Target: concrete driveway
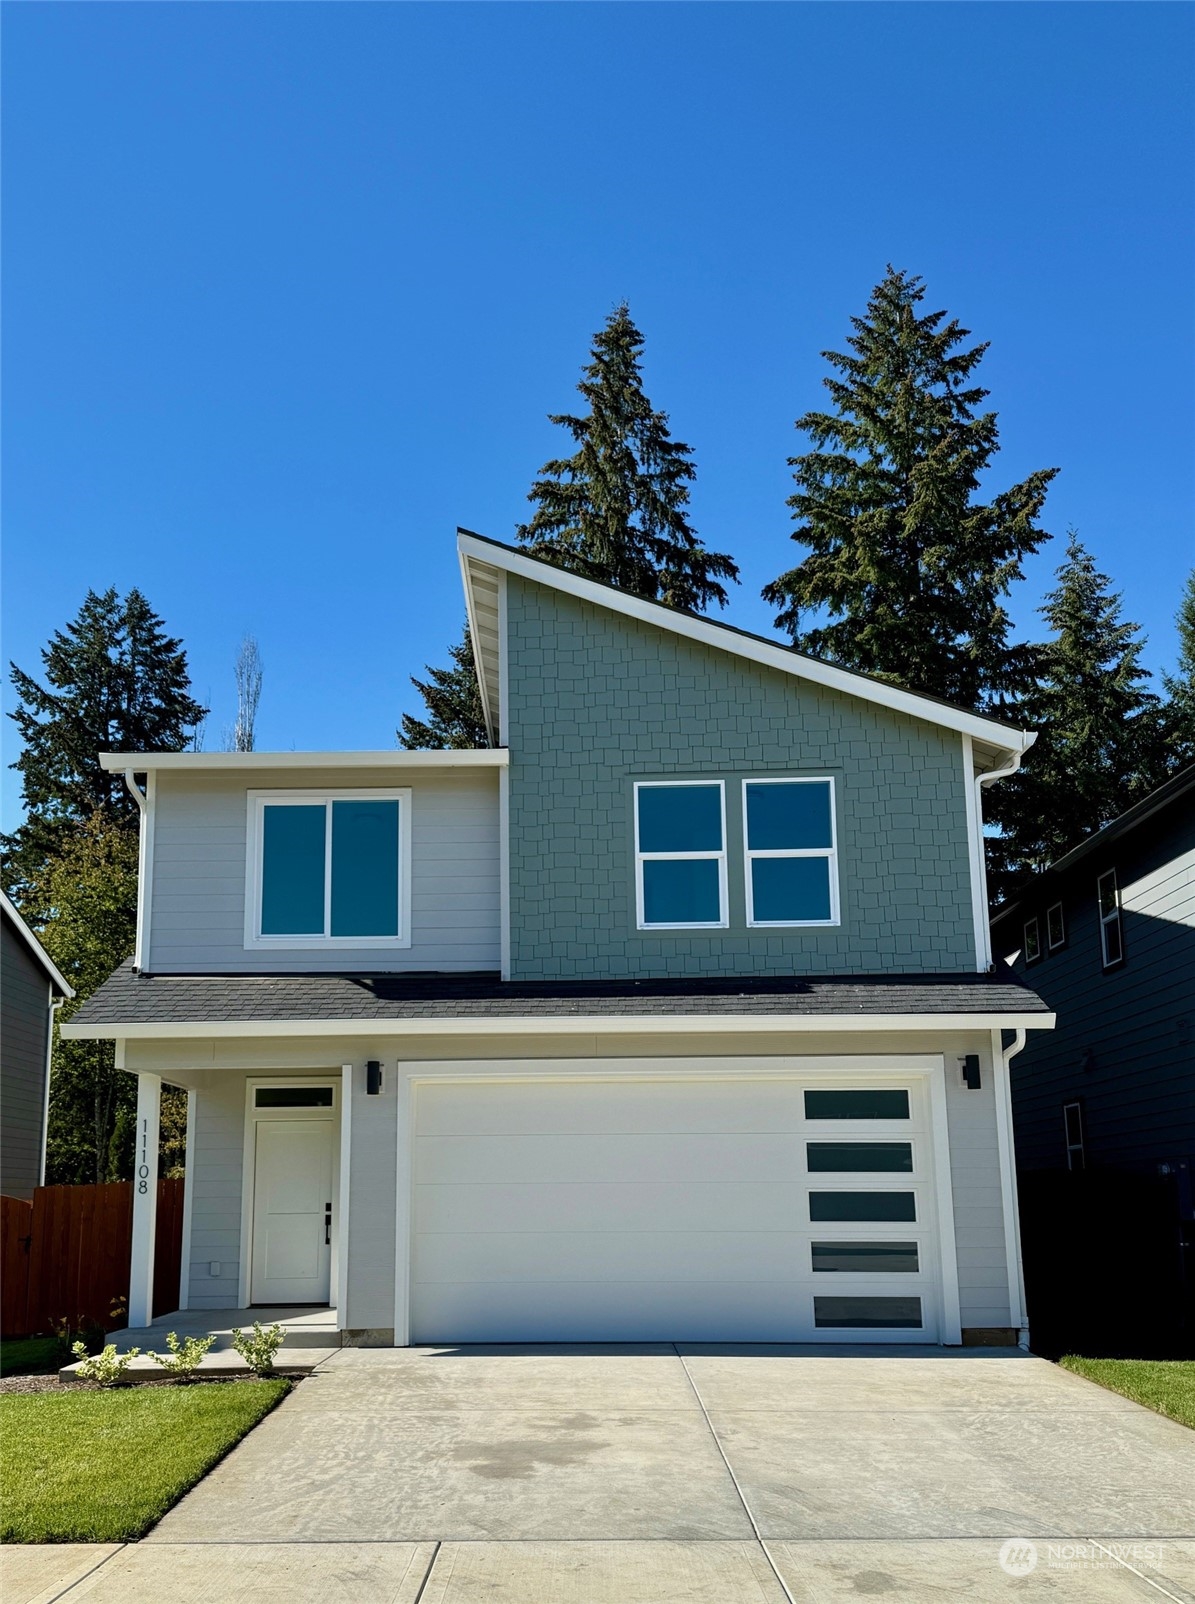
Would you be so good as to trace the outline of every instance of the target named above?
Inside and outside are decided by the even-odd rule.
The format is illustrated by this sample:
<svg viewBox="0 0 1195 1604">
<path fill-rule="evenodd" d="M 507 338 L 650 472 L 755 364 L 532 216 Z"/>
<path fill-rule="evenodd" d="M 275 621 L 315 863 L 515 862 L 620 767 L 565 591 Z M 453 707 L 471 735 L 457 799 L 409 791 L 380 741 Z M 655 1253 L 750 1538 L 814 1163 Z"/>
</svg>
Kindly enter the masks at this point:
<svg viewBox="0 0 1195 1604">
<path fill-rule="evenodd" d="M 36 1596 L 97 1604 L 317 1599 L 324 1604 L 747 1604 L 882 1598 L 889 1604 L 999 1599 L 1195 1601 L 1195 1434 L 1033 1357 L 994 1350 L 658 1347 L 342 1350 L 333 1355 L 139 1545 L 117 1550 L 72 1586 Z"/>
</svg>

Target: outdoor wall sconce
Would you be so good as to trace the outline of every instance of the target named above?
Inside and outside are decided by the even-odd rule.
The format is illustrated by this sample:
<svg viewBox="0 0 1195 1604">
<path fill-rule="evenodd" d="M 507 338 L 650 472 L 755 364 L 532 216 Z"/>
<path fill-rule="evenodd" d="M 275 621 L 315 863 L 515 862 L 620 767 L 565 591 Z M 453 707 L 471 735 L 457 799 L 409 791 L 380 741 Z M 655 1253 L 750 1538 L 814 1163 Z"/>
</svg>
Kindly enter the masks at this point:
<svg viewBox="0 0 1195 1604">
<path fill-rule="evenodd" d="M 981 1089 L 980 1058 L 978 1054 L 971 1054 L 961 1058 L 963 1082 L 968 1089 L 976 1090 Z"/>
<path fill-rule="evenodd" d="M 371 1060 L 366 1062 L 366 1093 L 370 1096 L 376 1096 L 380 1094 L 382 1089 L 382 1065 L 380 1061 Z"/>
</svg>

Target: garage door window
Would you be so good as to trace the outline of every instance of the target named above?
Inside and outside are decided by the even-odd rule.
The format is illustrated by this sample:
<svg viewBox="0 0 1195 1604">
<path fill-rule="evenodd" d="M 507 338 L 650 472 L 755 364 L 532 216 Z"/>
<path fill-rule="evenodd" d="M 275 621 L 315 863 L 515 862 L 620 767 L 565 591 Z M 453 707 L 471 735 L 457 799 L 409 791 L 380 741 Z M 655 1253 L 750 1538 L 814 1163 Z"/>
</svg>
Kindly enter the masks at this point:
<svg viewBox="0 0 1195 1604">
<path fill-rule="evenodd" d="M 850 1221 L 881 1222 L 886 1221 L 912 1221 L 916 1219 L 914 1192 L 894 1191 L 814 1191 L 809 1194 L 810 1217 L 813 1222 Z"/>
<path fill-rule="evenodd" d="M 911 1173 L 913 1168 L 912 1147 L 910 1143 L 853 1143 L 849 1142 L 815 1143 L 807 1143 L 807 1159 L 809 1172 L 892 1172 Z"/>
<path fill-rule="evenodd" d="M 822 1328 L 857 1329 L 922 1328 L 921 1300 L 916 1297 L 861 1296 L 857 1297 L 819 1297 L 814 1298 L 815 1326 Z"/>
<path fill-rule="evenodd" d="M 898 1273 L 918 1273 L 920 1267 L 917 1242 L 837 1241 L 811 1243 L 813 1271 L 825 1273 L 881 1274 Z"/>
<path fill-rule="evenodd" d="M 810 1120 L 831 1119 L 871 1120 L 878 1119 L 910 1119 L 909 1092 L 904 1089 L 855 1089 L 829 1090 L 805 1089 L 804 1094 L 805 1117 Z"/>
<path fill-rule="evenodd" d="M 727 927 L 727 913 L 724 788 L 721 782 L 703 784 L 660 782 L 635 784 L 636 871 L 638 924 L 640 929 L 691 929 Z"/>
</svg>

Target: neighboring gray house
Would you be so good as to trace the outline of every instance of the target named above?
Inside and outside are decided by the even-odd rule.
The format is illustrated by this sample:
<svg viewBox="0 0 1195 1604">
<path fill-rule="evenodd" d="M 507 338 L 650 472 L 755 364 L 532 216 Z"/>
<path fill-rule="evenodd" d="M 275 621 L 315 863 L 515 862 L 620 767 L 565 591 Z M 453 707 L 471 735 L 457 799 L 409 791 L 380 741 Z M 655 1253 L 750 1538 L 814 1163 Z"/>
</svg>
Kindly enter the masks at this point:
<svg viewBox="0 0 1195 1604">
<path fill-rule="evenodd" d="M 131 1325 L 149 1313 L 158 1099 L 162 1079 L 189 1089 L 183 1294 L 190 1309 L 331 1304 L 347 1340 L 404 1343 L 531 1340 L 1014 1340 L 1023 1326 L 1007 1053 L 1000 1034 L 1051 1027 L 1053 1015 L 1032 990 L 990 965 L 980 786 L 1014 770 L 1033 735 L 804 657 L 785 647 L 582 579 L 463 532 L 458 543 L 491 743 L 485 750 L 219 754 L 105 754 L 105 768 L 124 772 L 143 806 L 138 952 L 63 1028 L 66 1036 L 114 1039 L 119 1063 L 140 1078 Z"/>
<path fill-rule="evenodd" d="M 1018 1165 L 1027 1174 L 1073 1169 L 1157 1180 L 1167 1243 L 1152 1276 L 1150 1319 L 1163 1321 L 1161 1283 L 1169 1275 L 1176 1282 L 1188 1334 L 1195 1335 L 1195 767 L 1186 769 L 1026 883 L 993 920 L 993 946 L 1057 1013 L 1058 1029 L 1048 1037 L 1035 1037 L 1014 1065 L 1012 1082 Z M 1125 1213 L 1130 1201 L 1150 1189 L 1125 1185 L 1122 1209 L 1130 1258 L 1144 1249 Z"/>
<path fill-rule="evenodd" d="M 53 1011 L 58 1004 L 75 995 L 7 896 L 0 892 L 2 911 L 2 950 L 0 962 L 0 1193 L 28 1200 L 44 1179 Z"/>
</svg>

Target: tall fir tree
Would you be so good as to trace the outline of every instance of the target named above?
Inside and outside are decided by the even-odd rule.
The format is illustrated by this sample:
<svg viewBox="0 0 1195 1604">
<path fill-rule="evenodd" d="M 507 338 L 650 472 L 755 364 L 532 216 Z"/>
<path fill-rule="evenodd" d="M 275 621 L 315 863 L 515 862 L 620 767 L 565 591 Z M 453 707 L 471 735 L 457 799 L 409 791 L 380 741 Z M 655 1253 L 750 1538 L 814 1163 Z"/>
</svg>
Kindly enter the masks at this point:
<svg viewBox="0 0 1195 1604">
<path fill-rule="evenodd" d="M 23 750 L 13 766 L 20 772 L 27 820 L 12 834 L 3 838 L 6 888 L 18 894 L 74 828 L 97 812 L 131 826 L 136 812 L 121 775 L 103 772 L 97 757 L 102 750 L 182 751 L 206 711 L 191 697 L 185 650 L 169 635 L 141 592 L 133 588 L 123 600 L 114 588 L 99 594 L 89 591 L 76 617 L 42 651 L 46 685 L 13 664 L 9 670 L 21 703 L 12 715 L 23 739 Z"/>
<path fill-rule="evenodd" d="M 412 677 L 412 683 L 422 696 L 427 714 L 425 720 L 403 713 L 397 742 L 406 749 L 440 749 L 485 747 L 489 740 L 474 662 L 470 629 L 466 621 L 462 641 L 450 649 L 451 666 L 444 669 L 427 666 L 427 681 Z"/>
<path fill-rule="evenodd" d="M 1000 834 L 988 841 L 991 890 L 1000 901 L 1022 876 L 1047 866 L 1128 808 L 1165 777 L 1165 761 L 1157 739 L 1158 698 L 1148 688 L 1149 674 L 1140 661 L 1145 641 L 1138 626 L 1121 618 L 1121 599 L 1072 530 L 1056 585 L 1041 609 L 1052 631 L 1050 641 L 1036 648 L 1038 662 L 1035 683 L 1022 699 L 1017 712 L 1025 727 L 1038 733 L 1018 772 L 991 790 L 986 807 Z"/>
<path fill-rule="evenodd" d="M 639 357 L 645 340 L 622 302 L 595 337 L 578 389 L 589 410 L 584 414 L 550 414 L 550 421 L 568 430 L 577 448 L 572 456 L 548 460 L 528 495 L 536 511 L 515 533 L 531 554 L 582 576 L 671 607 L 699 611 L 714 603 L 724 607 L 728 596 L 722 580 L 737 580 L 737 566 L 729 556 L 708 551 L 693 530 L 688 513 L 689 485 L 696 476 L 691 447 L 670 437 L 667 414 L 654 408 L 644 391 Z"/>
<path fill-rule="evenodd" d="M 925 292 L 922 278 L 890 267 L 870 298 L 865 316 L 853 318 L 847 353 L 822 352 L 835 373 L 824 380 L 834 410 L 808 412 L 796 421 L 814 449 L 790 459 L 797 489 L 788 502 L 797 526 L 791 538 L 810 553 L 763 590 L 764 599 L 778 609 L 776 621 L 806 653 L 975 709 L 991 709 L 1027 685 L 1033 660 L 1029 648 L 1012 644 L 1003 599 L 1021 572 L 1022 559 L 1049 537 L 1036 525 L 1055 469 L 1042 470 L 989 499 L 979 499 L 980 480 L 998 449 L 997 414 L 978 410 L 988 394 L 974 379 L 987 345 L 966 346 L 969 332 L 942 310 L 918 314 Z M 804 628 L 807 617 L 827 619 Z"/>
<path fill-rule="evenodd" d="M 1161 714 L 1161 738 L 1165 745 L 1168 766 L 1176 771 L 1195 762 L 1195 569 L 1187 579 L 1179 609 L 1175 619 L 1179 646 L 1176 673 L 1162 675 L 1167 698 Z"/>
<path fill-rule="evenodd" d="M 527 499 L 536 506 L 530 521 L 515 532 L 530 554 L 581 575 L 671 607 L 700 611 L 712 603 L 724 606 L 728 596 L 722 580 L 737 580 L 737 568 L 731 557 L 706 550 L 688 518 L 689 486 L 695 476 L 691 447 L 671 438 L 667 414 L 654 409 L 644 393 L 639 356 L 645 341 L 623 303 L 594 338 L 591 357 L 578 387 L 590 410 L 584 415 L 550 414 L 550 421 L 569 430 L 577 447 L 573 456 L 546 462 Z M 450 649 L 451 667 L 428 669 L 428 680 L 411 679 L 425 702 L 426 718 L 404 714 L 398 739 L 404 747 L 470 747 L 488 744 L 468 631 L 463 641 Z"/>
</svg>

